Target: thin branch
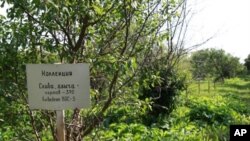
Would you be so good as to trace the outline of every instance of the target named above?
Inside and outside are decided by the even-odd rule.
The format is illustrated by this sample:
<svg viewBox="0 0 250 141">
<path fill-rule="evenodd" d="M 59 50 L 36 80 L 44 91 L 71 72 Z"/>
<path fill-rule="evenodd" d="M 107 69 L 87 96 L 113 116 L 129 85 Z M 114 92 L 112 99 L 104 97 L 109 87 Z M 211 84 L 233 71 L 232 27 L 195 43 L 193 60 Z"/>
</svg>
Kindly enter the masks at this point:
<svg viewBox="0 0 250 141">
<path fill-rule="evenodd" d="M 51 29 L 52 29 L 50 25 L 45 23 L 43 23 L 37 19 L 32 15 L 30 13 L 25 7 L 18 3 L 16 4 L 23 10 L 26 15 L 27 13 L 28 18 L 32 19 L 32 20 L 42 26 L 46 27 L 48 30 L 48 31 L 55 40 L 57 44 L 60 44 L 59 40 L 56 35 L 55 35 Z"/>
<path fill-rule="evenodd" d="M 35 119 L 32 113 L 32 112 L 28 106 L 27 104 L 26 106 L 27 112 L 31 120 L 31 125 L 33 129 L 33 131 L 36 137 L 37 141 L 41 141 L 41 138 L 35 125 L 36 121 L 35 123 Z M 28 102 L 24 93 L 25 92 L 20 91 L 19 94 L 20 92 L 22 96 L 26 103 L 28 103 Z M 20 88 L 19 90 L 21 90 Z"/>
<path fill-rule="evenodd" d="M 105 14 L 101 15 L 102 16 L 98 19 L 92 22 L 89 22 L 89 25 L 93 26 L 94 25 L 101 22 L 105 17 L 114 7 L 116 3 L 113 3 L 111 7 L 107 10 Z"/>
<path fill-rule="evenodd" d="M 55 21 L 59 26 L 62 30 L 63 32 L 66 36 L 68 40 L 69 45 L 71 49 L 74 47 L 72 40 L 72 37 L 71 39 L 70 35 L 66 29 L 67 28 L 63 28 L 65 27 L 60 23 L 61 22 L 57 20 L 59 19 L 55 18 Z"/>
<path fill-rule="evenodd" d="M 146 23 L 147 23 L 149 18 L 153 13 L 159 5 L 160 3 L 160 1 L 157 2 L 157 3 L 153 8 L 148 14 L 145 18 L 145 19 L 140 29 L 137 33 L 137 36 L 135 38 L 131 48 L 132 48 L 132 49 L 129 56 L 131 55 L 140 37 L 146 25 Z"/>
<path fill-rule="evenodd" d="M 127 47 L 128 39 L 129 35 L 130 21 L 131 17 L 130 19 L 130 14 L 127 10 L 126 5 L 126 1 L 124 0 L 124 6 L 125 20 L 125 27 L 126 25 L 125 33 L 124 46 L 121 52 L 121 56 L 122 55 L 124 54 Z"/>
</svg>

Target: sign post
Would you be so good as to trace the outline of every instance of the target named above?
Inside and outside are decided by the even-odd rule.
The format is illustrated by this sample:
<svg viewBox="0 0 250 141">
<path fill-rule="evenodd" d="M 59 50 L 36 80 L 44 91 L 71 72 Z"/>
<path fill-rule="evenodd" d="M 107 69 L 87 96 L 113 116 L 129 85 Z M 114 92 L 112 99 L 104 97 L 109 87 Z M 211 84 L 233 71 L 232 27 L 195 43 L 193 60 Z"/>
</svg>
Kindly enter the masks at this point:
<svg viewBox="0 0 250 141">
<path fill-rule="evenodd" d="M 57 129 L 56 134 L 56 136 L 58 141 L 65 141 L 65 128 L 64 115 L 64 113 L 65 115 L 64 110 L 57 110 L 56 113 L 56 117 L 57 115 L 56 120 L 56 131 Z"/>
<path fill-rule="evenodd" d="M 65 109 L 86 108 L 90 106 L 90 91 L 89 65 L 87 64 L 27 64 L 26 67 L 27 82 L 28 92 L 28 101 L 30 109 L 34 110 L 35 109 L 56 110 L 57 118 L 56 116 L 57 138 L 60 141 L 65 141 L 65 136 L 64 111 Z"/>
</svg>

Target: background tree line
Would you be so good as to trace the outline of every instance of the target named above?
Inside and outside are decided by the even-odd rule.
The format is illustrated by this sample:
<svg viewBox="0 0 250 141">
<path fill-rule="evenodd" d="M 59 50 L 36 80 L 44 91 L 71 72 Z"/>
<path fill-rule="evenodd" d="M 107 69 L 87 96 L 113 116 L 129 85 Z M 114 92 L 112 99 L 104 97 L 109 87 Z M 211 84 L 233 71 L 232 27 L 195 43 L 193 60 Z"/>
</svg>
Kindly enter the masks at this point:
<svg viewBox="0 0 250 141">
<path fill-rule="evenodd" d="M 231 78 L 241 74 L 245 74 L 246 73 L 246 69 L 243 64 L 240 63 L 239 58 L 235 57 L 230 54 L 226 53 L 224 50 L 220 49 L 220 50 L 212 48 L 208 49 L 205 49 L 197 51 L 193 53 L 192 52 L 190 63 L 191 61 L 191 70 L 194 78 L 197 79 L 204 79 L 209 77 L 214 79 L 215 83 L 217 81 L 224 81 L 225 78 Z"/>
</svg>

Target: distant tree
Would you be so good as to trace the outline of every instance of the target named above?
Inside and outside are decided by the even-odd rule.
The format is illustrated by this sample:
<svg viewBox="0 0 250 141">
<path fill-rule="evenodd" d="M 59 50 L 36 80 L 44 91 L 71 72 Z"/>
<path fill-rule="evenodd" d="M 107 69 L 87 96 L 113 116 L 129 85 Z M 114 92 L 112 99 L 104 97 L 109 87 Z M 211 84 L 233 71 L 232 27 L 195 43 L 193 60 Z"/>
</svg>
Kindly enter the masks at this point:
<svg viewBox="0 0 250 141">
<path fill-rule="evenodd" d="M 208 74 L 212 72 L 209 68 L 208 64 L 209 60 L 208 61 L 209 57 L 209 51 L 207 50 L 200 50 L 198 51 L 197 51 L 192 54 L 190 62 L 191 62 L 192 68 L 191 70 L 194 78 L 197 79 L 204 79 Z"/>
<path fill-rule="evenodd" d="M 248 73 L 250 73 L 250 53 L 248 56 L 244 61 L 245 61 L 244 65 L 247 69 Z"/>
<path fill-rule="evenodd" d="M 224 78 L 229 78 L 234 77 L 242 71 L 244 67 L 243 66 L 239 61 L 239 58 L 235 57 L 230 54 L 225 53 L 225 51 L 221 49 L 222 50 L 212 49 L 206 49 L 204 50 L 200 50 L 192 54 L 191 59 L 193 77 L 195 78 L 199 78 L 203 79 L 208 76 L 211 76 L 215 78 L 215 81 L 220 80 L 224 80 Z"/>
</svg>

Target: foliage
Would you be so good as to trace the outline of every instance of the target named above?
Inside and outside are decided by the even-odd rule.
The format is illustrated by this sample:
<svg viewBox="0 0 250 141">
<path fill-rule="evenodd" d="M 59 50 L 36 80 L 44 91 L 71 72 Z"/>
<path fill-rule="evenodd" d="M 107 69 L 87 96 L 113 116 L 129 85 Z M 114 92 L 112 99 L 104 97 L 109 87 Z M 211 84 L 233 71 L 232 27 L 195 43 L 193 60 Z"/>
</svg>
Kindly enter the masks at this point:
<svg viewBox="0 0 250 141">
<path fill-rule="evenodd" d="M 217 80 L 224 80 L 224 78 L 229 78 L 234 77 L 238 74 L 243 72 L 244 68 L 240 63 L 238 58 L 233 56 L 229 54 L 226 54 L 224 50 L 217 50 L 212 48 L 210 49 L 200 50 L 193 53 L 191 57 L 191 62 L 193 69 L 192 71 L 194 78 L 198 78 L 203 79 L 207 77 L 214 77 L 216 81 Z"/>
<path fill-rule="evenodd" d="M 27 100 L 25 64 L 32 63 L 90 63 L 91 99 L 92 103 L 91 108 L 82 110 L 67 110 L 65 119 L 66 123 L 67 140 L 82 140 L 84 136 L 86 140 L 211 140 L 222 140 L 226 139 L 229 123 L 249 123 L 249 112 L 243 103 L 240 107 L 237 102 L 242 99 L 236 99 L 234 94 L 225 96 L 221 95 L 215 97 L 205 98 L 201 96 L 187 98 L 179 92 L 188 86 L 186 82 L 188 72 L 178 71 L 180 58 L 186 53 L 183 45 L 185 33 L 186 16 L 186 0 L 157 1 L 139 0 L 134 1 L 126 0 L 122 2 L 117 0 L 96 1 L 90 0 L 83 1 L 21 0 L 0 0 L 1 5 L 8 3 L 7 17 L 0 16 L 0 112 L 0 140 L 56 140 L 55 129 L 55 111 L 40 110 L 30 111 Z M 216 63 L 216 68 L 210 67 L 211 74 L 215 77 L 230 77 L 235 75 L 238 70 L 234 70 L 238 63 L 238 59 L 226 54 L 222 51 L 214 50 L 210 58 L 214 59 L 210 64 Z M 236 89 L 248 86 L 248 84 L 240 85 L 225 81 L 225 85 Z M 215 62 L 224 62 L 219 65 Z M 207 68 L 201 71 L 208 72 Z M 202 55 L 202 59 L 207 58 Z"/>
<path fill-rule="evenodd" d="M 25 64 L 56 63 L 90 63 L 91 92 L 92 108 L 79 111 L 66 111 L 67 140 L 80 140 L 85 136 L 89 134 L 100 124 L 114 118 L 106 116 L 112 108 L 114 104 L 139 100 L 138 98 L 142 91 L 142 87 L 139 82 L 143 82 L 143 87 L 149 88 L 153 83 L 147 80 L 155 79 L 154 81 L 161 77 L 165 79 L 163 86 L 169 86 L 171 91 L 178 91 L 179 87 L 179 79 L 178 75 L 174 73 L 174 68 L 178 61 L 185 51 L 183 48 L 183 42 L 186 20 L 186 0 L 157 1 L 139 0 L 134 1 L 126 0 L 122 2 L 117 0 L 95 1 L 91 0 L 81 1 L 56 1 L 48 0 L 44 1 L 36 0 L 0 0 L 2 6 L 8 3 L 7 17 L 0 17 L 0 74 L 1 102 L 12 104 L 0 107 L 4 109 L 0 119 L 4 121 L 4 126 L 6 129 L 1 130 L 1 135 L 10 135 L 18 140 L 24 139 L 33 140 L 41 140 L 46 136 L 51 139 L 56 140 L 55 129 L 55 111 L 30 111 L 27 101 L 27 97 L 25 71 Z M 21 113 L 25 116 L 16 118 L 17 122 L 23 124 L 19 126 L 13 126 L 12 121 L 8 120 L 8 111 L 12 111 L 11 114 L 16 117 Z M 151 100 L 146 98 L 142 103 L 146 103 L 148 108 L 152 105 Z M 155 63 L 157 59 L 159 67 L 154 69 L 151 65 Z M 75 126 L 80 128 L 74 128 L 70 126 L 73 121 L 77 121 Z M 138 104 L 138 111 L 145 110 L 144 106 L 140 107 Z M 121 111 L 127 108 L 126 106 L 122 106 Z M 164 55 L 167 61 L 161 60 Z M 167 72 L 171 72 L 168 76 L 164 76 Z M 118 109 L 115 114 L 120 114 Z M 169 83 L 173 78 L 173 82 Z M 26 132 L 30 134 L 24 134 Z"/>
<path fill-rule="evenodd" d="M 188 106 L 192 109 L 190 112 L 190 120 L 193 121 L 199 122 L 200 121 L 204 122 L 208 124 L 219 124 L 217 123 L 224 124 L 229 124 L 232 119 L 231 114 L 231 106 L 230 108 L 227 104 L 228 102 L 223 99 L 224 98 L 217 96 L 219 97 L 217 97 L 213 99 L 205 98 L 197 100 L 199 101 L 194 100 L 190 101 L 190 105 Z"/>
<path fill-rule="evenodd" d="M 149 112 L 152 114 L 158 116 L 158 115 L 163 113 L 165 114 L 169 114 L 174 108 L 176 104 L 176 99 L 179 94 L 182 89 L 183 91 L 185 78 L 181 77 L 180 76 L 174 69 L 172 70 L 161 69 L 159 73 L 159 82 L 157 83 L 151 82 L 151 84 L 148 89 L 148 87 L 143 87 L 142 93 L 140 97 L 142 99 L 146 99 L 148 98 L 152 100 L 152 112 Z M 145 81 L 145 79 L 141 79 L 144 81 Z M 150 79 L 153 80 L 155 79 Z"/>
<path fill-rule="evenodd" d="M 210 140 L 219 141 L 229 140 L 229 125 L 234 124 L 250 124 L 250 116 L 247 105 L 241 102 L 242 100 L 240 95 L 227 93 L 226 91 L 220 93 L 220 89 L 228 89 L 231 87 L 227 85 L 227 83 L 234 84 L 243 83 L 242 79 L 231 79 L 226 81 L 223 85 L 218 87 L 217 95 L 207 95 L 209 96 L 197 95 L 194 90 L 191 96 L 187 100 L 185 93 L 182 93 L 178 98 L 178 104 L 176 109 L 169 115 L 160 114 L 155 120 L 155 122 L 148 125 L 143 124 L 143 121 L 139 120 L 132 115 L 138 114 L 139 119 L 144 116 L 149 116 L 144 112 L 138 112 L 137 109 L 133 109 L 134 105 L 131 105 L 131 109 L 127 108 L 118 114 L 114 111 L 120 111 L 119 105 L 112 110 L 116 116 L 108 125 L 106 124 L 100 125 L 100 128 L 95 129 L 93 133 L 85 138 L 85 140 L 155 140 L 180 140 L 197 141 L 201 140 L 210 141 Z M 135 119 L 136 120 L 131 120 L 131 117 Z M 113 114 L 110 112 L 109 116 Z"/>
<path fill-rule="evenodd" d="M 244 60 L 246 62 L 244 64 L 247 69 L 248 73 L 250 73 L 250 53 L 247 58 Z"/>
</svg>

